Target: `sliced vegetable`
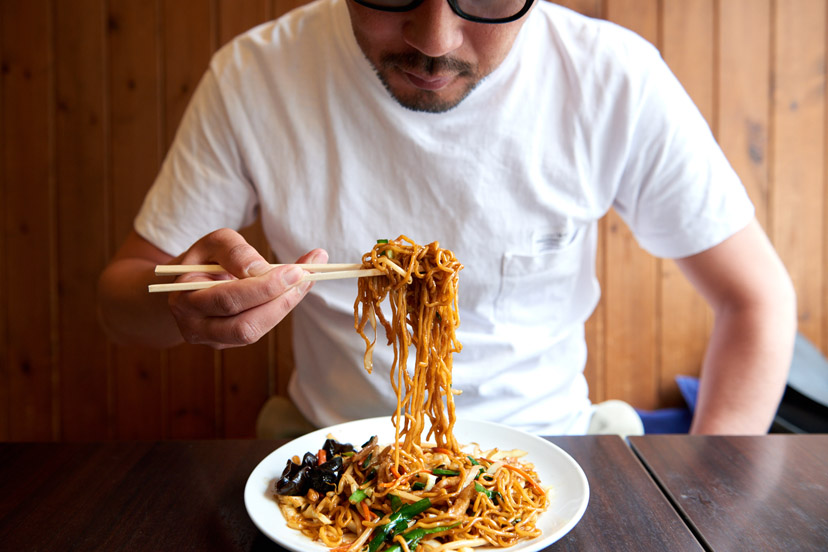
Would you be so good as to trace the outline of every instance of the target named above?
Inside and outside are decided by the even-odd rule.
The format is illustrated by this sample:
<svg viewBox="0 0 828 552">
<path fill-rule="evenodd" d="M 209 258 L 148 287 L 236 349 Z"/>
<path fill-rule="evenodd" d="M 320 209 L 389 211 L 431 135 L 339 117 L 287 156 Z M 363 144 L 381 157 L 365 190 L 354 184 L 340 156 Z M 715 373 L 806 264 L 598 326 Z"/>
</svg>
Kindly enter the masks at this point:
<svg viewBox="0 0 828 552">
<path fill-rule="evenodd" d="M 459 476 L 460 472 L 456 470 L 452 470 L 439 468 L 436 468 L 432 470 L 433 475 L 448 476 Z"/>
<path fill-rule="evenodd" d="M 475 490 L 482 493 L 490 499 L 494 504 L 498 504 L 498 500 L 501 496 L 500 491 L 494 491 L 487 489 L 475 481 Z"/>
<path fill-rule="evenodd" d="M 414 550 L 417 546 L 422 538 L 427 535 L 446 531 L 458 527 L 462 522 L 458 522 L 451 525 L 429 528 L 418 528 L 410 530 L 402 535 L 405 540 L 409 550 Z M 395 544 L 386 549 L 384 552 L 400 552 L 401 546 L 397 542 Z"/>
<path fill-rule="evenodd" d="M 388 257 L 389 259 L 394 257 L 394 253 L 393 250 L 386 250 L 379 253 L 380 256 L 384 255 Z M 378 239 L 376 244 L 387 244 L 389 243 L 389 239 Z"/>
<path fill-rule="evenodd" d="M 376 533 L 374 537 L 370 542 L 368 548 L 368 552 L 377 552 L 384 542 L 392 539 L 406 529 L 410 521 L 417 515 L 425 511 L 431 506 L 431 502 L 427 497 L 417 502 L 405 505 L 390 515 L 387 523 L 376 528 Z"/>
<path fill-rule="evenodd" d="M 351 504 L 357 504 L 369 496 L 364 489 L 358 489 L 350 495 L 348 499 Z"/>
<path fill-rule="evenodd" d="M 360 505 L 362 510 L 363 515 L 365 519 L 370 521 L 375 515 L 369 508 L 366 502 L 362 502 Z"/>
</svg>

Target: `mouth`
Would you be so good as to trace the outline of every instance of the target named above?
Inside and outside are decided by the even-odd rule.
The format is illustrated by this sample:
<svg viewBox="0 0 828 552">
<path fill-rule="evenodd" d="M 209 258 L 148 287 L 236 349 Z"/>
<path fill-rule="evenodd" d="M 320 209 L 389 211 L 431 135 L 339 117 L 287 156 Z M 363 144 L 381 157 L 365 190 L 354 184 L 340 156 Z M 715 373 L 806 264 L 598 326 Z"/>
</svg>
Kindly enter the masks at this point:
<svg viewBox="0 0 828 552">
<path fill-rule="evenodd" d="M 456 77 L 443 75 L 439 76 L 425 75 L 420 75 L 404 70 L 401 71 L 410 84 L 420 89 L 430 91 L 437 91 L 447 87 L 450 83 L 454 81 Z"/>
</svg>

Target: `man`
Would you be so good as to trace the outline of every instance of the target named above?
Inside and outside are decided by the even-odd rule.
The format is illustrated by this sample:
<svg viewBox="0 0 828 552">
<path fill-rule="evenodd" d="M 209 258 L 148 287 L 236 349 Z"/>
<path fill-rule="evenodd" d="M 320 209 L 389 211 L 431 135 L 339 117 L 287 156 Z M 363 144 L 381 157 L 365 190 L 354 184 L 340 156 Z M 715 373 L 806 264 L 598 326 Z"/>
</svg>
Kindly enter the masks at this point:
<svg viewBox="0 0 828 552">
<path fill-rule="evenodd" d="M 481 2 L 473 0 L 322 0 L 241 36 L 217 54 L 195 94 L 157 180 L 137 218 L 134 231 L 101 278 L 101 311 L 104 324 L 115 339 L 163 347 L 186 341 L 222 348 L 255 342 L 294 308 L 296 370 L 289 391 L 301 413 L 317 426 L 391 412 L 395 399 L 385 376 L 364 374 L 361 344 L 353 329 L 354 282 L 346 281 L 296 285 L 304 271 L 294 267 L 272 269 L 235 231 L 261 215 L 267 239 L 280 260 L 354 262 L 379 239 L 405 234 L 421 243 L 438 240 L 461 260 L 461 352 L 454 360 L 459 415 L 494 420 L 542 434 L 583 433 L 596 425 L 582 372 L 586 357 L 583 326 L 600 297 L 594 271 L 597 220 L 615 207 L 643 246 L 655 255 L 672 258 L 713 308 L 717 319 L 703 369 L 694 431 L 702 433 L 754 433 L 767 431 L 784 386 L 795 330 L 795 297 L 787 274 L 754 218 L 751 204 L 700 115 L 651 45 L 611 23 L 589 20 L 555 5 L 524 0 Z M 218 262 L 240 280 L 207 290 L 149 297 L 146 292 L 155 264 Z M 389 350 L 375 352 L 375 366 L 390 366 Z"/>
</svg>

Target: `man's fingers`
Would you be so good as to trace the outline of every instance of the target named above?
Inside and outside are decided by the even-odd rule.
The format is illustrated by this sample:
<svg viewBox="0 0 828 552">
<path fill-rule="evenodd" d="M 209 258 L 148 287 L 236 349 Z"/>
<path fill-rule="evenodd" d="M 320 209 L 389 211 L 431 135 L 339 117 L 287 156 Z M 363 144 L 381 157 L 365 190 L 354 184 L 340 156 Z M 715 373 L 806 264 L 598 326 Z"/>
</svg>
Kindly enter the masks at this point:
<svg viewBox="0 0 828 552">
<path fill-rule="evenodd" d="M 312 250 L 299 258 L 296 262 L 298 264 L 325 264 L 328 262 L 329 258 L 327 251 L 318 248 L 313 250 Z"/>
<path fill-rule="evenodd" d="M 232 275 L 238 278 L 244 278 L 261 275 L 270 270 L 270 265 L 238 232 L 225 228 L 210 233 L 199 240 L 182 256 L 179 262 L 183 264 L 196 264 L 215 263 L 219 264 Z"/>
<path fill-rule="evenodd" d="M 227 317 L 237 315 L 271 301 L 285 293 L 298 284 L 307 272 L 297 266 L 286 266 L 269 270 L 261 276 L 246 278 L 211 288 L 177 295 L 170 302 L 171 307 L 181 315 L 194 314 L 203 317 Z"/>
<path fill-rule="evenodd" d="M 265 303 L 243 311 L 239 314 L 232 316 L 212 316 L 195 321 L 191 327 L 181 328 L 182 333 L 189 342 L 209 345 L 219 349 L 253 344 L 279 323 L 306 295 L 310 283 L 303 283 L 289 288 L 275 298 Z"/>
<path fill-rule="evenodd" d="M 234 230 L 222 229 L 211 233 L 197 242 L 183 255 L 174 261 L 183 264 L 219 263 L 230 275 L 185 274 L 179 277 L 178 281 L 196 281 L 226 277 L 237 279 L 222 285 L 195 291 L 170 293 L 169 306 L 186 342 L 210 345 L 218 349 L 254 343 L 281 321 L 306 295 L 313 283 L 301 281 L 307 272 L 300 267 L 289 265 L 274 268 Z M 326 263 L 328 259 L 327 251 L 315 249 L 300 257 L 297 263 Z"/>
</svg>

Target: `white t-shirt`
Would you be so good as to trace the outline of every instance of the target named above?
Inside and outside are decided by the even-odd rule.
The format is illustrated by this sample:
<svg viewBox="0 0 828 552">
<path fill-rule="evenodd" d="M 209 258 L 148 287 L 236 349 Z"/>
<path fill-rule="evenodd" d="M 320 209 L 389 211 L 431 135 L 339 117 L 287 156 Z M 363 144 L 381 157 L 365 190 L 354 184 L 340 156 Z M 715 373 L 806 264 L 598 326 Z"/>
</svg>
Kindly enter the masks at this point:
<svg viewBox="0 0 828 552">
<path fill-rule="evenodd" d="M 696 108 L 650 44 L 612 23 L 589 19 L 544 1 L 532 11 L 505 61 L 453 110 L 438 115 L 407 110 L 390 97 L 354 40 L 344 0 L 322 0 L 243 34 L 216 54 L 184 117 L 179 133 L 134 225 L 143 237 L 174 256 L 205 234 L 220 227 L 242 228 L 260 215 L 270 245 L 280 260 L 290 262 L 316 246 L 326 248 L 332 262 L 355 262 L 379 240 L 405 234 L 419 243 L 438 241 L 466 266 L 460 273 L 460 353 L 455 355 L 453 376 L 459 416 L 499 421 L 538 434 L 583 433 L 591 412 L 583 370 L 587 356 L 582 327 L 600 298 L 595 272 L 596 222 L 613 206 L 631 228 L 642 247 L 657 256 L 680 257 L 706 250 L 745 226 L 753 216 L 753 206 Z M 363 370 L 364 343 L 353 329 L 355 281 L 319 282 L 294 313 L 295 374 L 290 384 L 291 396 L 309 420 L 321 426 L 364 417 L 391 415 L 396 401 L 388 377 L 391 349 L 377 347 L 373 376 Z"/>
</svg>

